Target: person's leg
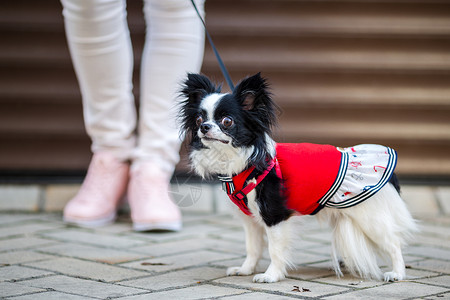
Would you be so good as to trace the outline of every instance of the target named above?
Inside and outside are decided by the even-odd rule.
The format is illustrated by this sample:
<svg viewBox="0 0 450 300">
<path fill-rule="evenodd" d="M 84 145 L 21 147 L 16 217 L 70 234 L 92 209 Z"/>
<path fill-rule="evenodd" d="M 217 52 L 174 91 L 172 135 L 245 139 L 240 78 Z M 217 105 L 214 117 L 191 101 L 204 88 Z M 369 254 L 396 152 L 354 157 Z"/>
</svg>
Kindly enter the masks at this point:
<svg viewBox="0 0 450 300">
<path fill-rule="evenodd" d="M 126 2 L 122 0 L 61 0 L 63 7 L 63 13 L 67 39 L 74 67 L 80 86 L 83 102 L 83 111 L 86 130 L 92 141 L 93 158 L 89 167 L 88 174 L 77 196 L 69 202 L 65 209 L 64 214 L 66 221 L 76 223 L 80 225 L 101 225 L 110 221 L 114 218 L 119 200 L 125 191 L 128 179 L 129 166 L 126 161 L 130 159 L 135 143 L 136 114 L 132 89 L 133 57 L 128 27 L 126 21 Z"/>
<path fill-rule="evenodd" d="M 204 44 L 204 29 L 190 1 L 180 0 L 145 0 L 144 11 L 148 29 L 143 56 L 141 78 L 141 99 L 138 146 L 132 168 L 129 196 L 135 230 L 168 229 L 179 229 L 181 225 L 181 216 L 178 209 L 170 200 L 168 192 L 169 181 L 179 159 L 179 152 L 181 141 L 176 123 L 177 107 L 176 103 L 177 93 L 180 89 L 182 81 L 188 72 L 199 72 L 203 58 Z M 203 13 L 204 0 L 196 1 L 199 8 Z M 142 184 L 149 185 L 147 189 L 142 188 Z"/>
</svg>

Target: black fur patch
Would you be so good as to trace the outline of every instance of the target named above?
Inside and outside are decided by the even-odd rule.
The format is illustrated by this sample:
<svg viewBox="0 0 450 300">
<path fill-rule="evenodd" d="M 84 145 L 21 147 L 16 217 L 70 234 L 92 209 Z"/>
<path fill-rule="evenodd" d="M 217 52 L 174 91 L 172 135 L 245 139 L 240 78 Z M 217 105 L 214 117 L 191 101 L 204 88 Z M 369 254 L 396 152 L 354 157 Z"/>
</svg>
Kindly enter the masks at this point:
<svg viewBox="0 0 450 300">
<path fill-rule="evenodd" d="M 214 93 L 220 93 L 221 86 L 217 86 L 209 80 L 206 76 L 199 74 L 188 74 L 188 78 L 185 82 L 180 92 L 181 96 L 185 99 L 180 104 L 180 111 L 178 117 L 182 123 L 181 132 L 185 133 L 190 145 L 194 149 L 199 149 L 204 147 L 196 133 L 197 126 L 196 123 L 196 118 L 200 110 L 201 100 L 207 96 Z"/>
<path fill-rule="evenodd" d="M 275 169 L 272 169 L 263 181 L 256 187 L 257 199 L 256 199 L 262 219 L 267 226 L 273 226 L 278 224 L 281 222 L 286 220 L 292 216 L 294 211 L 287 208 L 286 204 L 287 200 L 282 180 L 276 175 Z"/>
<path fill-rule="evenodd" d="M 400 194 L 401 190 L 400 184 L 397 176 L 394 172 L 389 181 L 394 187 L 399 194 Z"/>
</svg>

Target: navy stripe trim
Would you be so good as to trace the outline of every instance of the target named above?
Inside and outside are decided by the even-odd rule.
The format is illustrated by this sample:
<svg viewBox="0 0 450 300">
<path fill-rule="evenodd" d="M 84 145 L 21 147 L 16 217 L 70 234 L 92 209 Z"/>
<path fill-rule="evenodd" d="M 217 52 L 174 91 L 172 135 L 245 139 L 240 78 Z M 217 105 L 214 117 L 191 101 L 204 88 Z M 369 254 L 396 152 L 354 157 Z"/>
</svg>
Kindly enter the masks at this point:
<svg viewBox="0 0 450 300">
<path fill-rule="evenodd" d="M 349 154 L 344 152 L 342 152 L 341 161 L 337 177 L 331 188 L 328 191 L 318 202 L 321 206 L 324 206 L 333 196 L 338 190 L 342 183 L 345 177 L 347 171 L 349 158 Z"/>
<path fill-rule="evenodd" d="M 225 176 L 218 176 L 218 178 L 222 183 L 222 187 L 223 191 L 224 191 L 229 195 L 233 193 L 235 189 L 234 184 L 231 177 Z"/>
<path fill-rule="evenodd" d="M 342 202 L 336 203 L 329 202 L 325 205 L 328 207 L 341 208 L 346 208 L 351 207 L 360 203 L 366 200 L 371 197 L 387 184 L 392 176 L 394 172 L 395 168 L 397 164 L 397 155 L 396 151 L 392 149 L 387 147 L 388 155 L 389 153 L 389 158 L 386 169 L 382 177 L 378 183 L 359 194 Z"/>
</svg>

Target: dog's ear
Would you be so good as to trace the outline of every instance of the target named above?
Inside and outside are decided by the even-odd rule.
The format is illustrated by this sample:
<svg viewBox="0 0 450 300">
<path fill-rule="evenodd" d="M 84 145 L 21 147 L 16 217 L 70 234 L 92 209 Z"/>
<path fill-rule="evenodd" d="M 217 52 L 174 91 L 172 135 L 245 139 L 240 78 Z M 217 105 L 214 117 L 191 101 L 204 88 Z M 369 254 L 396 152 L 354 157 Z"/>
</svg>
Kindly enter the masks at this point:
<svg viewBox="0 0 450 300">
<path fill-rule="evenodd" d="M 196 104 L 200 103 L 201 99 L 205 97 L 206 95 L 214 93 L 220 92 L 220 87 L 216 87 L 209 79 L 209 78 L 201 74 L 197 74 L 189 73 L 187 78 L 184 82 L 183 87 L 181 91 L 181 94 L 186 100 L 189 104 Z"/>
<path fill-rule="evenodd" d="M 236 87 L 234 91 L 234 95 L 244 109 L 250 111 L 254 110 L 261 106 L 267 105 L 271 101 L 270 97 L 270 93 L 268 90 L 268 85 L 265 79 L 261 76 L 261 72 L 254 75 L 246 78 L 241 81 Z"/>
</svg>

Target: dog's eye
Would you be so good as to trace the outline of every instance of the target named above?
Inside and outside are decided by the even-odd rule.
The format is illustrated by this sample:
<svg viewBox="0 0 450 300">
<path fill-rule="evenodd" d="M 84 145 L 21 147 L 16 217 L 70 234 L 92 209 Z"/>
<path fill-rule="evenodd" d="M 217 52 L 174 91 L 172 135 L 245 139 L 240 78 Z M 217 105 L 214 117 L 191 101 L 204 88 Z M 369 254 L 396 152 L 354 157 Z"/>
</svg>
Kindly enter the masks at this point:
<svg viewBox="0 0 450 300">
<path fill-rule="evenodd" d="M 201 115 L 199 115 L 196 119 L 196 125 L 199 126 L 203 123 L 203 119 Z"/>
<path fill-rule="evenodd" d="M 221 124 L 225 127 L 223 128 L 228 128 L 232 126 L 233 124 L 233 120 L 229 117 L 225 117 L 221 120 Z"/>
</svg>

